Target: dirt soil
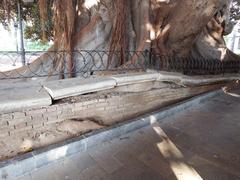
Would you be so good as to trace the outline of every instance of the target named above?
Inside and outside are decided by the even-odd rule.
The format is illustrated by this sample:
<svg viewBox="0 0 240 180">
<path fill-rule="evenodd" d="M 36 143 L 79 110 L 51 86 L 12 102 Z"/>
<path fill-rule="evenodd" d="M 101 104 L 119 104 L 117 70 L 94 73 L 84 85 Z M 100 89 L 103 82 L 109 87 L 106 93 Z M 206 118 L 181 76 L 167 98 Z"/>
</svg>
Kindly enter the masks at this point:
<svg viewBox="0 0 240 180">
<path fill-rule="evenodd" d="M 18 154 L 23 154 L 38 148 L 43 147 L 72 138 L 104 127 L 104 126 L 100 125 L 97 123 L 87 119 L 71 119 L 49 126 L 45 126 L 45 128 L 40 130 L 34 131 L 30 137 L 25 139 L 26 138 L 17 138 L 19 137 L 5 139 L 0 141 L 0 160 L 5 160 L 17 155 Z"/>
</svg>

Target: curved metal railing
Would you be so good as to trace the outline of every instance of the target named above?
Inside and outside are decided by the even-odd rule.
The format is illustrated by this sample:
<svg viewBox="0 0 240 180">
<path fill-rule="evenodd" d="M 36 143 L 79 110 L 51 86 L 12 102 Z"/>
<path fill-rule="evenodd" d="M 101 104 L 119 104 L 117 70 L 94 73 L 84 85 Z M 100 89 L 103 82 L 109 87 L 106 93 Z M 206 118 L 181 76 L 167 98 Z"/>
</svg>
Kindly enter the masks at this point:
<svg viewBox="0 0 240 180">
<path fill-rule="evenodd" d="M 143 51 L 125 51 L 124 54 L 120 52 L 116 51 L 112 52 L 108 51 L 96 50 L 76 50 L 71 52 L 73 59 L 71 70 L 68 66 L 67 59 L 70 53 L 66 51 L 48 51 L 26 52 L 25 56 L 26 62 L 25 66 L 21 67 L 21 54 L 16 52 L 0 52 L 0 79 L 9 79 L 28 78 L 37 77 L 60 76 L 67 76 L 71 72 L 76 76 L 81 76 L 86 78 L 92 75 L 96 72 L 101 71 L 114 71 L 137 70 L 145 70 L 147 66 L 147 52 Z"/>
<path fill-rule="evenodd" d="M 68 76 L 70 71 L 75 76 L 80 76 L 84 78 L 87 78 L 99 72 L 106 71 L 123 71 L 136 70 L 144 71 L 147 69 L 151 69 L 165 71 L 182 72 L 183 74 L 194 75 L 222 74 L 227 73 L 239 73 L 240 67 L 240 61 L 228 61 L 224 62 L 214 59 L 208 59 L 182 58 L 175 56 L 165 56 L 154 54 L 149 51 L 127 51 L 123 52 L 115 51 L 114 52 L 99 50 L 75 50 L 71 52 L 73 59 L 72 66 L 69 68 L 67 61 L 70 53 L 66 51 L 46 51 L 26 52 L 25 56 L 26 62 L 25 66 L 21 67 L 21 53 L 8 51 L 0 52 L 0 80 L 28 78 L 38 77 L 36 78 L 45 77 L 50 77 L 63 78 Z"/>
</svg>

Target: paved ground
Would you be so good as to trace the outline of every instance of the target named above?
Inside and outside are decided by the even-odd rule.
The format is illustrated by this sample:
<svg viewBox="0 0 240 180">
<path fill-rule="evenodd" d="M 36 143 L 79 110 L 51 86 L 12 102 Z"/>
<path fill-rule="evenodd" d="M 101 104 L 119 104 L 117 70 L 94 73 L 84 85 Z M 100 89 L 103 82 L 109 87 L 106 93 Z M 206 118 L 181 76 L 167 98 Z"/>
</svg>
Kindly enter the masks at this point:
<svg viewBox="0 0 240 180">
<path fill-rule="evenodd" d="M 87 153 L 81 153 L 34 172 L 30 175 L 17 179 L 20 180 L 27 180 L 31 179 L 38 180 L 53 180 L 57 179 L 62 180 L 66 179 L 73 180 L 93 180 L 97 179 L 110 180 L 155 180 L 178 180 L 200 179 L 215 180 L 235 180 L 240 179 L 240 118 L 239 114 L 240 108 L 240 98 L 223 95 L 211 100 L 200 107 L 182 113 L 167 119 L 162 124 L 154 123 L 155 118 L 152 117 L 153 122 L 150 126 L 103 144 L 93 149 Z"/>
</svg>

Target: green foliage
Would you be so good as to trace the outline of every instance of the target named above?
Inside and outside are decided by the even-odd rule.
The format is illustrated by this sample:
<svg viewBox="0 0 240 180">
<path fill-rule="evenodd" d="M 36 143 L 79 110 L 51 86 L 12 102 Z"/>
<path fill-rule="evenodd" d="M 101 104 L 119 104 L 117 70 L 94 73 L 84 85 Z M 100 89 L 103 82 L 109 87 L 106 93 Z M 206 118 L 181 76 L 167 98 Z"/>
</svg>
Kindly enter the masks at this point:
<svg viewBox="0 0 240 180">
<path fill-rule="evenodd" d="M 47 51 L 51 46 L 50 44 L 46 43 L 42 43 L 39 41 L 33 41 L 35 42 L 30 41 L 28 42 L 26 42 L 26 50 L 29 51 Z"/>
<path fill-rule="evenodd" d="M 6 28 L 8 28 L 9 21 L 10 19 L 14 20 L 16 18 L 16 14 L 15 12 L 17 11 L 12 11 L 12 9 L 17 9 L 16 2 L 11 0 L 6 4 L 1 0 L 0 7 L 0 23 Z"/>
<path fill-rule="evenodd" d="M 42 35 L 43 31 L 40 17 L 40 13 L 38 4 L 34 4 L 24 9 L 23 13 L 25 17 L 23 18 L 28 22 L 25 28 L 25 38 L 37 41 L 42 39 Z M 49 8 L 48 13 L 48 17 L 47 20 L 44 25 L 45 30 L 47 38 L 48 41 L 53 40 L 53 24 L 52 11 Z M 50 8 L 49 6 L 47 7 Z"/>
<path fill-rule="evenodd" d="M 20 2 L 22 9 L 22 17 L 25 22 L 27 22 L 27 25 L 26 25 L 24 34 L 26 39 L 34 40 L 34 41 L 43 39 L 42 38 L 42 27 L 40 16 L 40 12 L 39 7 L 37 1 L 33 3 L 26 4 L 21 1 Z M 0 22 L 7 30 L 8 28 L 10 20 L 15 22 L 18 20 L 17 1 L 17 0 L 9 0 L 7 5 L 4 5 L 4 3 L 0 3 Z M 53 40 L 53 13 L 51 9 L 53 1 L 54 0 L 48 0 L 48 7 L 47 5 L 48 11 L 47 20 L 44 25 L 45 30 L 47 38 L 48 41 Z"/>
</svg>

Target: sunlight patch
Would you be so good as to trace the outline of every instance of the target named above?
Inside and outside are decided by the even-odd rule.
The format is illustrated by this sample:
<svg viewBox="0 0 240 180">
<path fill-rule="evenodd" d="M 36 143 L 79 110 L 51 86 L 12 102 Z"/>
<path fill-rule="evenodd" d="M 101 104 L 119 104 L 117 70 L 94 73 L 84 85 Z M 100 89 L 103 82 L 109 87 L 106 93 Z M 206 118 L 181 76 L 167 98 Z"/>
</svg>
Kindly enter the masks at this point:
<svg viewBox="0 0 240 180">
<path fill-rule="evenodd" d="M 85 6 L 88 10 L 89 9 L 94 6 L 97 5 L 99 5 L 97 4 L 101 1 L 99 0 L 85 0 L 84 4 L 84 8 Z"/>
<path fill-rule="evenodd" d="M 155 123 L 153 124 L 152 124 L 154 131 L 159 135 L 162 140 L 162 142 L 161 143 L 157 143 L 157 146 L 163 157 L 167 160 L 169 164 L 171 169 L 175 175 L 178 180 L 202 180 L 201 176 L 198 173 L 195 169 L 184 162 L 184 157 L 180 150 L 177 147 L 169 138 L 167 135 L 160 126 L 159 123 Z"/>
<path fill-rule="evenodd" d="M 178 180 L 202 180 L 202 179 L 199 175 L 195 170 L 196 169 L 194 169 L 186 164 L 181 162 L 170 162 L 170 166 Z"/>
<path fill-rule="evenodd" d="M 65 157 L 65 156 L 67 152 L 68 148 L 67 146 L 65 146 L 55 149 L 51 150 L 48 154 L 48 159 L 51 161 L 59 159 Z"/>
</svg>

